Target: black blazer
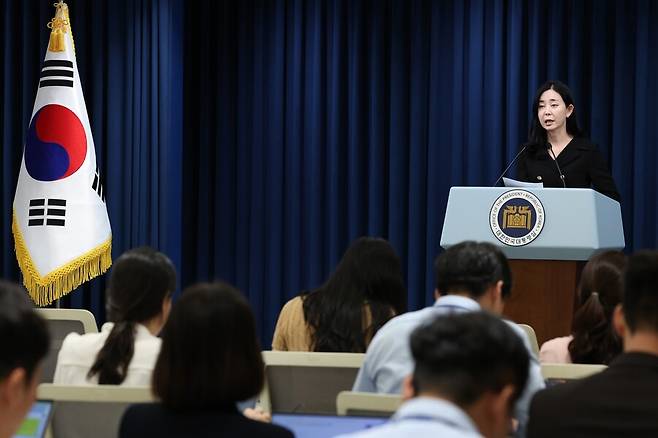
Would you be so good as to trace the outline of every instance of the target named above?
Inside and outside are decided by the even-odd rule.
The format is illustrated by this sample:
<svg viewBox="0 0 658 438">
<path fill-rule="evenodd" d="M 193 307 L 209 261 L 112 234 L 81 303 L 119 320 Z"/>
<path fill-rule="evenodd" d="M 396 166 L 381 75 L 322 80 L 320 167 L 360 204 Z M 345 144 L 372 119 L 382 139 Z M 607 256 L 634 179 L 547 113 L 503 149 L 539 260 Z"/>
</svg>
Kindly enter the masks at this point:
<svg viewBox="0 0 658 438">
<path fill-rule="evenodd" d="M 574 138 L 557 157 L 557 161 L 564 176 L 567 188 L 593 188 L 597 191 L 619 202 L 620 198 L 617 188 L 603 157 L 597 149 L 589 140 L 582 138 Z M 545 187 L 563 187 L 556 164 L 549 154 L 548 149 L 537 145 L 529 145 L 520 158 L 517 170 L 518 180 L 530 182 L 542 182 Z"/>
<path fill-rule="evenodd" d="M 132 405 L 125 412 L 121 421 L 119 438 L 138 438 L 149 437 L 174 438 L 193 437 L 197 438 L 250 437 L 291 438 L 295 436 L 288 430 L 280 426 L 259 422 L 246 418 L 233 407 L 220 411 L 202 411 L 179 413 L 170 411 L 158 403 Z"/>
<path fill-rule="evenodd" d="M 527 433 L 527 438 L 586 437 L 604 438 L 609 437 L 658 437 L 658 356 L 644 353 L 624 353 L 612 361 L 608 369 L 590 377 L 554 386 L 537 393 L 531 403 Z"/>
</svg>

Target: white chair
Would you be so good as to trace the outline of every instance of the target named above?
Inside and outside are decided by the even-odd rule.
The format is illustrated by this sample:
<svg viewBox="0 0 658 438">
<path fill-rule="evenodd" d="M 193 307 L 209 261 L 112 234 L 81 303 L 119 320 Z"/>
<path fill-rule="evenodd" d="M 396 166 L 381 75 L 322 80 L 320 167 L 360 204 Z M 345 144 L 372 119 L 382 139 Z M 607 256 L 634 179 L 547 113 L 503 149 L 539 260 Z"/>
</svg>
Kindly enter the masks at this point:
<svg viewBox="0 0 658 438">
<path fill-rule="evenodd" d="M 78 386 L 46 384 L 40 384 L 36 395 L 39 400 L 53 401 L 53 409 L 50 423 L 46 433 L 46 438 L 116 438 L 118 435 L 121 417 L 130 404 L 144 402 L 154 402 L 150 387 L 125 387 L 113 385 Z"/>
<path fill-rule="evenodd" d="M 398 409 L 402 402 L 401 395 L 369 393 L 363 392 L 341 391 L 336 398 L 336 406 L 338 415 L 344 416 L 348 415 L 373 416 L 389 417 Z"/>
<path fill-rule="evenodd" d="M 48 308 L 46 309 L 36 309 L 39 314 L 46 320 L 51 338 L 51 343 L 50 350 L 44 362 L 41 380 L 42 383 L 52 383 L 58 354 L 65 337 L 72 332 L 76 332 L 81 334 L 98 332 L 98 328 L 93 314 L 87 310 L 77 309 L 60 309 Z"/>
<path fill-rule="evenodd" d="M 536 334 L 534 330 L 530 325 L 524 324 L 517 324 L 526 334 L 530 343 L 532 350 L 538 359 L 539 356 L 539 347 Z"/>
<path fill-rule="evenodd" d="M 589 364 L 542 364 L 541 369 L 544 379 L 563 380 L 568 380 L 584 378 L 602 371 L 606 369 L 607 365 Z"/>
<path fill-rule="evenodd" d="M 358 353 L 327 353 L 303 352 L 263 351 L 263 358 L 265 365 L 265 386 L 257 401 L 257 405 L 267 412 L 276 413 L 295 413 L 336 414 L 336 397 L 340 391 L 351 389 L 359 369 L 363 362 L 364 354 Z"/>
</svg>

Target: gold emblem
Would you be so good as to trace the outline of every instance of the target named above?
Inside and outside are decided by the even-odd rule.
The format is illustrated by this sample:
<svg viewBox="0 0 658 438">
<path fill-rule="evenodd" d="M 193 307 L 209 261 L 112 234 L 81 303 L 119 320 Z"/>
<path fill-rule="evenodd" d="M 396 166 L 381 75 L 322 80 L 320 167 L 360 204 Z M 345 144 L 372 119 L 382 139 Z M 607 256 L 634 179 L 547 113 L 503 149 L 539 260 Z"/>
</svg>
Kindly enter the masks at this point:
<svg viewBox="0 0 658 438">
<path fill-rule="evenodd" d="M 509 228 L 531 229 L 532 213 L 528 206 L 506 206 L 503 212 L 503 222 L 502 229 Z"/>
</svg>

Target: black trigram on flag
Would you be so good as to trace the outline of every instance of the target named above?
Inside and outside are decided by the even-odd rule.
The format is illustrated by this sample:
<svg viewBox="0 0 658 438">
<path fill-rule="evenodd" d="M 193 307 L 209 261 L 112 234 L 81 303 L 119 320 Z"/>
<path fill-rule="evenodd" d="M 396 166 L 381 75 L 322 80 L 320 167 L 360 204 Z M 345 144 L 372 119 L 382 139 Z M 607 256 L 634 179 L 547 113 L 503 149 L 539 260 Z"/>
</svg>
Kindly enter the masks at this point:
<svg viewBox="0 0 658 438">
<path fill-rule="evenodd" d="M 29 205 L 29 215 L 28 226 L 65 226 L 66 200 L 50 198 L 50 199 L 41 198 L 39 199 L 31 199 Z"/>
<path fill-rule="evenodd" d="M 38 88 L 54 86 L 73 87 L 73 76 L 74 78 L 73 62 L 66 60 L 46 60 L 42 69 L 40 77 L 41 79 Z"/>
<path fill-rule="evenodd" d="M 103 202 L 105 202 L 105 194 L 104 189 L 101 178 L 99 169 L 97 167 L 95 174 L 94 180 L 92 185 L 92 189 L 96 192 Z"/>
</svg>

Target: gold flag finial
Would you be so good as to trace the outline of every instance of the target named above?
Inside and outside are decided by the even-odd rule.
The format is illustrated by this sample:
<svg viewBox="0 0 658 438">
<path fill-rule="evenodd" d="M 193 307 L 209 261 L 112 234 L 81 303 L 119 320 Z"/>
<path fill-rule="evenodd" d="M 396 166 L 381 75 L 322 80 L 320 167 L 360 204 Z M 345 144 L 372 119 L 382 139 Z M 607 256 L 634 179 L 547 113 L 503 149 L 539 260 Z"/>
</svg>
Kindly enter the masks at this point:
<svg viewBox="0 0 658 438">
<path fill-rule="evenodd" d="M 65 51 L 65 35 L 70 29 L 68 6 L 61 0 L 53 5 L 56 9 L 55 16 L 47 25 L 51 32 L 48 49 L 49 51 L 58 52 Z"/>
</svg>

